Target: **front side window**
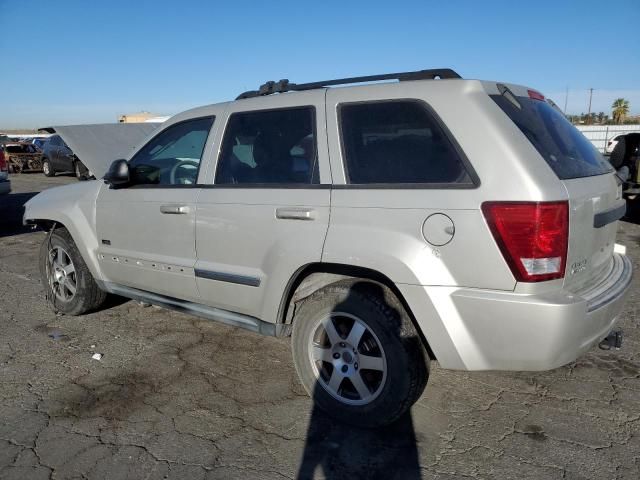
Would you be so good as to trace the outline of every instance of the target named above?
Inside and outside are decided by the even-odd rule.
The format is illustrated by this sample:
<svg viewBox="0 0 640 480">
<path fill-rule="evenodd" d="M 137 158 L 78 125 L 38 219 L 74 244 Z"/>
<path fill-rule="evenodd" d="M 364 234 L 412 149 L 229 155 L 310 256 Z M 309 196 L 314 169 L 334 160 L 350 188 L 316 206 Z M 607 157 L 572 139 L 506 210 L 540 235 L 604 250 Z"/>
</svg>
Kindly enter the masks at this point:
<svg viewBox="0 0 640 480">
<path fill-rule="evenodd" d="M 130 177 L 132 185 L 188 185 L 196 183 L 203 152 L 209 133 L 214 121 L 214 117 L 205 117 L 178 123 L 169 127 L 160 133 L 142 148 L 129 162 Z"/>
<path fill-rule="evenodd" d="M 459 184 L 473 185 L 461 158 L 443 129 L 425 105 L 418 101 L 406 100 L 342 104 L 339 110 L 343 149 L 343 155 L 348 182 L 352 184 Z"/>
<path fill-rule="evenodd" d="M 230 117 L 225 133 L 215 179 L 215 184 L 303 184 L 318 183 L 317 147 L 316 149 L 313 106 L 275 110 L 235 113 Z"/>
</svg>

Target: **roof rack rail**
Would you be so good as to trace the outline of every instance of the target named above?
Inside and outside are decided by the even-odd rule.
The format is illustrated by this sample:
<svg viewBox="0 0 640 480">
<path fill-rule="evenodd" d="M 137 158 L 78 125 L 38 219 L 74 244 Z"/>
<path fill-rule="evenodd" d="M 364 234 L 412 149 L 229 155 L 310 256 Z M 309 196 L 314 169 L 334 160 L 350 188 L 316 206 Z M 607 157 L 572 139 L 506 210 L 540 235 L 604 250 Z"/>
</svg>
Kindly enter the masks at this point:
<svg viewBox="0 0 640 480">
<path fill-rule="evenodd" d="M 247 91 L 239 95 L 236 100 L 269 95 L 276 93 L 282 93 L 290 91 L 301 91 L 322 88 L 330 86 L 369 82 L 387 80 L 407 81 L 412 80 L 457 79 L 463 78 L 458 73 L 453 70 L 448 68 L 443 69 L 432 69 L 416 71 L 374 75 L 330 80 L 300 84 L 290 83 L 288 79 L 283 79 L 277 82 L 269 81 L 260 86 L 258 90 Z"/>
</svg>

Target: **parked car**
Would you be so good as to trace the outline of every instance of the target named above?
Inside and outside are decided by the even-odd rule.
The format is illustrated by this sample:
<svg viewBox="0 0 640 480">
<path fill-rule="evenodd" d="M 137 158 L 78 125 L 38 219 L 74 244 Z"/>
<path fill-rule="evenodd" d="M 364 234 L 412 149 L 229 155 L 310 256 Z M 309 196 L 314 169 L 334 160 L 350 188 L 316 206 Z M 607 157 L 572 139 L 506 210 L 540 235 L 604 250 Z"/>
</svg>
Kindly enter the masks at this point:
<svg viewBox="0 0 640 480">
<path fill-rule="evenodd" d="M 37 147 L 31 143 L 15 142 L 10 142 L 8 143 L 0 144 L 0 150 L 2 150 L 10 173 L 20 173 L 24 171 L 41 171 L 42 169 L 41 154 Z"/>
<path fill-rule="evenodd" d="M 342 421 L 372 427 L 386 424 L 400 417 L 421 396 L 428 378 L 430 360 L 437 359 L 442 368 L 464 370 L 548 370 L 572 361 L 595 345 L 620 347 L 620 336 L 612 333 L 631 281 L 633 264 L 615 245 L 617 221 L 625 212 L 614 170 L 583 136 L 534 89 L 516 85 L 464 79 L 451 70 L 441 69 L 300 84 L 272 81 L 232 102 L 196 108 L 172 117 L 128 158 L 114 161 L 102 182 L 89 182 L 44 191 L 26 203 L 25 221 L 49 230 L 40 252 L 41 279 L 54 310 L 78 316 L 102 306 L 108 292 L 271 335 L 292 337 L 293 362 L 303 385 L 320 407 Z M 369 84 L 337 88 L 327 87 L 361 82 Z M 369 83 L 394 79 L 399 82 Z"/>
<path fill-rule="evenodd" d="M 90 174 L 84 164 L 75 156 L 73 152 L 59 135 L 52 135 L 44 145 L 42 155 L 42 167 L 44 175 L 50 177 L 59 172 L 73 172 L 79 180 L 85 180 Z"/>
<path fill-rule="evenodd" d="M 42 151 L 45 143 L 48 141 L 48 138 L 44 137 L 37 137 L 32 140 L 32 144 L 36 146 L 38 149 Z"/>
<path fill-rule="evenodd" d="M 609 139 L 606 143 L 605 148 L 605 154 L 611 154 L 620 140 L 622 138 L 626 135 L 624 134 L 617 134 L 619 135 L 615 135 Z"/>
<path fill-rule="evenodd" d="M 11 189 L 11 185 L 10 181 L 8 177 L 8 163 L 3 149 L 0 144 L 0 194 L 6 194 L 10 193 Z"/>
</svg>

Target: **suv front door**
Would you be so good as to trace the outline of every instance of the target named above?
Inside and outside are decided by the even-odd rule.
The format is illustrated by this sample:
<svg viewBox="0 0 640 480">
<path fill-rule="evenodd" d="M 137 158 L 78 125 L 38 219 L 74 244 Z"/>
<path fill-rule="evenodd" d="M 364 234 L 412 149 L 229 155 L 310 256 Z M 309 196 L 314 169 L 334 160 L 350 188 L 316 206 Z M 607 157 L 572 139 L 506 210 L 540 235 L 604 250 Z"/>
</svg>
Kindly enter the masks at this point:
<svg viewBox="0 0 640 480">
<path fill-rule="evenodd" d="M 248 99 L 235 102 L 229 108 L 225 130 L 219 130 L 220 151 L 216 168 L 198 198 L 196 238 L 197 253 L 196 280 L 203 303 L 273 322 L 288 281 L 301 266 L 321 260 L 322 248 L 328 226 L 330 201 L 330 176 L 325 126 L 325 92 L 321 90 L 274 97 Z"/>
<path fill-rule="evenodd" d="M 131 183 L 124 188 L 113 189 L 103 184 L 97 200 L 96 217 L 99 259 L 103 273 L 109 282 L 186 300 L 193 300 L 198 298 L 194 275 L 195 251 L 195 204 L 198 193 L 197 182 L 199 176 L 204 174 L 205 159 L 210 158 L 213 145 L 211 131 L 215 119 L 213 115 L 179 122 L 167 126 L 134 155 L 129 164 Z"/>
</svg>

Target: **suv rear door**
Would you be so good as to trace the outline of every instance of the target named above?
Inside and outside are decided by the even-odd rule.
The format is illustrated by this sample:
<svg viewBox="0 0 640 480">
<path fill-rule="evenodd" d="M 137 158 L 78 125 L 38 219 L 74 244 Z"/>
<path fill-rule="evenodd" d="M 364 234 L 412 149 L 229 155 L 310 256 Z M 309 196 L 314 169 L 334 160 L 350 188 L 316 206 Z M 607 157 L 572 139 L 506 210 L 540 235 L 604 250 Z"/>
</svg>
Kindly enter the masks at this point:
<svg viewBox="0 0 640 480">
<path fill-rule="evenodd" d="M 196 246 L 197 250 L 196 279 L 202 303 L 273 322 L 287 284 L 297 270 L 307 264 L 320 261 L 328 224 L 331 189 L 325 126 L 325 90 L 240 100 L 230 104 L 225 128 L 219 130 L 218 139 L 220 150 L 216 167 L 200 193 L 197 206 Z"/>
</svg>

